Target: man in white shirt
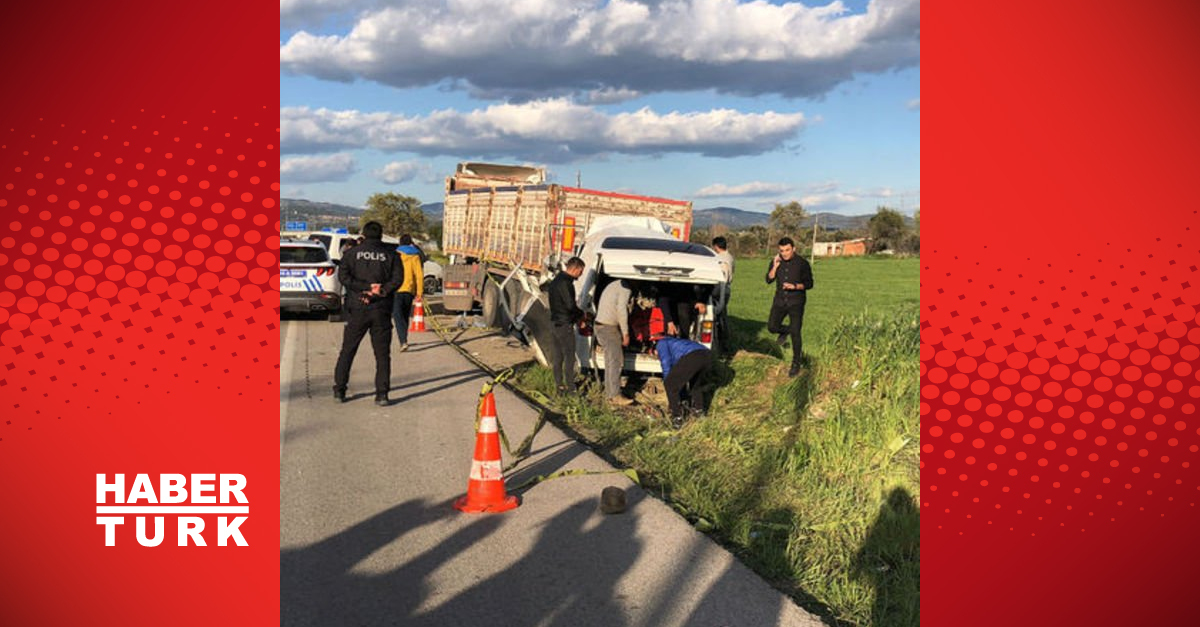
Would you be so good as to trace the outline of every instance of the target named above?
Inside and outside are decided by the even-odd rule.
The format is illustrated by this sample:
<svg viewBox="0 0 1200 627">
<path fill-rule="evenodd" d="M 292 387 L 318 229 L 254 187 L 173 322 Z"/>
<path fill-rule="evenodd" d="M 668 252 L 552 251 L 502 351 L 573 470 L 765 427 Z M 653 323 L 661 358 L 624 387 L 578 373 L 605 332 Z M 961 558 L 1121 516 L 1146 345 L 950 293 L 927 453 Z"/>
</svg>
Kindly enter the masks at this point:
<svg viewBox="0 0 1200 627">
<path fill-rule="evenodd" d="M 604 353 L 604 382 L 606 399 L 611 403 L 617 405 L 629 405 L 632 401 L 620 394 L 620 380 L 624 359 L 623 349 L 629 345 L 629 304 L 631 296 L 631 289 L 624 280 L 615 280 L 605 286 L 598 301 L 595 322 L 595 335 Z"/>
<path fill-rule="evenodd" d="M 734 257 L 727 251 L 727 239 L 719 236 L 712 240 L 712 247 L 716 252 L 718 263 L 724 272 L 725 280 L 723 296 L 715 309 L 715 312 L 719 350 L 727 353 L 731 350 L 730 333 L 727 314 L 727 308 L 730 301 L 731 288 L 734 271 Z"/>
</svg>

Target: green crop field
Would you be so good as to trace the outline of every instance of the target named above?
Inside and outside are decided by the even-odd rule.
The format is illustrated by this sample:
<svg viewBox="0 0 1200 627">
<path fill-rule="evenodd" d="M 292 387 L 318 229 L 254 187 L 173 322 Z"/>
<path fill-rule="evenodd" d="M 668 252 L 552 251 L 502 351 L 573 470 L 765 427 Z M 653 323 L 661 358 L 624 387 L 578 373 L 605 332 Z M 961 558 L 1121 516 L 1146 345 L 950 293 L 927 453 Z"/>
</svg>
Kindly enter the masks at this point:
<svg viewBox="0 0 1200 627">
<path fill-rule="evenodd" d="M 667 427 L 658 408 L 640 407 L 616 411 L 607 408 L 594 386 L 585 397 L 556 401 L 571 426 L 639 473 L 646 487 L 665 497 L 697 526 L 735 551 L 745 562 L 808 609 L 834 624 L 892 626 L 919 625 L 919 550 L 918 455 L 919 259 L 857 258 L 818 260 L 814 267 L 814 290 L 809 294 L 804 329 L 807 368 L 795 379 L 786 377 L 792 349 L 781 349 L 764 327 L 774 291 L 763 280 L 768 259 L 738 259 L 730 311 L 735 356 L 717 363 L 709 378 L 710 412 L 676 432 Z M 553 387 L 547 370 L 535 365 L 518 374 L 518 384 L 548 395 Z"/>
</svg>

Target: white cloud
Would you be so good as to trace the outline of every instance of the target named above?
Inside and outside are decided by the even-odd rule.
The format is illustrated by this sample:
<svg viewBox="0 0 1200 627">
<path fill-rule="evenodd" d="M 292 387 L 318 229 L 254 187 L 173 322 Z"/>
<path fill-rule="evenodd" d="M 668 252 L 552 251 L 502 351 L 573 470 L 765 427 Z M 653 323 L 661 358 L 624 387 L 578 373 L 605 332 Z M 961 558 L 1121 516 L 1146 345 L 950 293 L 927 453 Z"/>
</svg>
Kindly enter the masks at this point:
<svg viewBox="0 0 1200 627">
<path fill-rule="evenodd" d="M 908 101 L 906 106 L 909 110 L 913 110 L 920 111 L 920 97 Z"/>
<path fill-rule="evenodd" d="M 864 13 L 850 13 L 840 0 L 814 8 L 795 1 L 779 5 L 761 1 L 715 0 L 675 0 L 658 2 L 622 0 L 393 0 L 360 12 L 348 33 L 324 35 L 298 31 L 280 46 L 280 71 L 346 82 L 364 79 L 402 88 L 440 84 L 470 90 L 475 95 L 524 101 L 586 92 L 641 93 L 714 89 L 721 92 L 752 95 L 772 93 L 795 97 L 817 96 L 861 73 L 883 72 L 920 63 L 920 0 L 871 0 Z M 340 0 L 291 0 L 294 5 L 322 4 Z"/>
<path fill-rule="evenodd" d="M 722 198 L 741 197 L 758 197 L 771 196 L 785 193 L 792 188 L 787 184 L 755 181 L 738 185 L 731 186 L 719 183 L 709 185 L 695 192 L 695 198 L 709 198 L 718 197 Z"/>
<path fill-rule="evenodd" d="M 371 173 L 381 182 L 391 185 L 407 182 L 419 178 L 424 182 L 429 183 L 436 182 L 436 177 L 427 163 L 415 161 L 397 161 L 389 163 Z"/>
<path fill-rule="evenodd" d="M 807 185 L 805 188 L 807 192 L 815 194 L 832 192 L 838 189 L 841 185 L 836 181 L 824 181 L 826 182 L 815 183 Z"/>
<path fill-rule="evenodd" d="M 426 155 L 446 155 L 458 157 L 512 157 L 532 161 L 561 163 L 604 153 L 655 154 L 678 152 L 717 156 L 753 155 L 776 149 L 795 137 L 805 125 L 802 113 L 742 113 L 725 108 L 702 112 L 681 112 L 657 113 L 647 108 L 612 115 L 562 98 L 517 104 L 497 104 L 471 111 L 439 110 L 420 117 L 394 113 L 285 107 L 280 109 L 282 149 L 292 154 L 368 148 L 389 152 L 410 152 Z"/>
<path fill-rule="evenodd" d="M 353 156 L 347 153 L 335 153 L 337 154 L 294 157 L 283 159 L 280 163 L 280 174 L 282 182 L 293 183 L 308 183 L 346 181 L 357 169 Z"/>
<path fill-rule="evenodd" d="M 825 208 L 833 207 L 857 202 L 861 198 L 853 194 L 842 192 L 829 192 L 827 193 L 804 195 L 800 200 L 801 205 L 807 208 L 814 208 L 818 207 Z"/>
<path fill-rule="evenodd" d="M 808 186 L 805 191 L 809 192 L 799 200 L 806 207 L 818 207 L 827 208 L 856 203 L 867 200 L 884 200 L 911 195 L 898 193 L 890 187 L 862 188 L 840 191 L 840 184 L 835 181 L 829 181 Z"/>
<path fill-rule="evenodd" d="M 633 90 L 622 88 L 605 87 L 605 88 L 592 90 L 578 94 L 575 98 L 577 103 L 596 105 L 615 104 L 635 99 L 641 96 L 640 92 Z"/>
</svg>

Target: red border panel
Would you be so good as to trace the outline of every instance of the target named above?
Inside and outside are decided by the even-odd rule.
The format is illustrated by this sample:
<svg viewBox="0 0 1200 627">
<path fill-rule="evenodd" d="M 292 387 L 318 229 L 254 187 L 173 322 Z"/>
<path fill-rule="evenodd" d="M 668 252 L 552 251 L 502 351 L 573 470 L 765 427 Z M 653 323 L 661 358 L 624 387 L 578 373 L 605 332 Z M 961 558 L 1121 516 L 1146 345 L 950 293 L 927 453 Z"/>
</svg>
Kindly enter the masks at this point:
<svg viewBox="0 0 1200 627">
<path fill-rule="evenodd" d="M 117 4 L 61 2 L 5 6 L 0 22 L 6 98 L 0 106 L 0 446 L 0 556 L 0 603 L 6 624 L 268 624 L 278 621 L 277 413 L 278 361 L 278 116 L 277 15 L 273 6 L 226 2 L 191 3 L 129 2 Z M 215 546 L 216 516 L 206 516 L 208 547 L 176 547 L 176 517 L 166 516 L 164 543 L 152 548 L 137 545 L 132 516 L 117 531 L 117 546 L 105 547 L 103 527 L 96 524 L 96 477 L 99 473 L 149 474 L 236 473 L 246 476 L 250 516 L 240 528 L 250 546 Z"/>
<path fill-rule="evenodd" d="M 1157 3 L 1152 10 L 1124 3 L 1009 3 L 942 3 L 926 15 L 925 110 L 926 178 L 922 272 L 922 623 L 930 625 L 1055 625 L 1194 624 L 1188 593 L 1194 587 L 1200 493 L 1200 359 L 1200 220 L 1193 205 L 1194 152 L 1200 130 L 1195 60 L 1200 13 L 1192 2 Z"/>
</svg>

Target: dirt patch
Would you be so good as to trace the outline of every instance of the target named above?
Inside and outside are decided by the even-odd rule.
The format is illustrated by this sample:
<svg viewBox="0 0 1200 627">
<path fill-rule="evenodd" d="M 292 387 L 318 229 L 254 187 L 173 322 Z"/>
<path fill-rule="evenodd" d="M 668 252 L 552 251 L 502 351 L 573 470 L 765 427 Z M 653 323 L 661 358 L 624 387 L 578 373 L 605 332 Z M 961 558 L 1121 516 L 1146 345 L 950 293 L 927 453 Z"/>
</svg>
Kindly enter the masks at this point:
<svg viewBox="0 0 1200 627">
<path fill-rule="evenodd" d="M 452 342 L 492 369 L 498 371 L 535 361 L 533 350 L 526 346 L 516 337 L 505 335 L 501 330 L 482 326 L 480 315 L 468 313 L 464 315 L 443 312 L 440 305 L 441 297 L 435 296 L 429 298 L 426 322 L 429 332 L 433 333 L 436 325 L 445 331 L 445 336 Z"/>
</svg>

